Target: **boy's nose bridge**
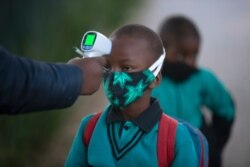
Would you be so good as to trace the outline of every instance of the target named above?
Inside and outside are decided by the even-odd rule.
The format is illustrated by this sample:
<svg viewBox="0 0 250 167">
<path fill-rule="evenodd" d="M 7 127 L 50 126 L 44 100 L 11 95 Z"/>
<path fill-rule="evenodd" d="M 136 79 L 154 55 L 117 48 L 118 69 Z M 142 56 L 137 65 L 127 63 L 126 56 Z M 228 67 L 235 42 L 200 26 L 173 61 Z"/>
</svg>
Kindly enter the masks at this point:
<svg viewBox="0 0 250 167">
<path fill-rule="evenodd" d="M 118 65 L 114 65 L 110 67 L 111 71 L 114 72 L 120 72 L 121 70 L 121 69 Z"/>
</svg>

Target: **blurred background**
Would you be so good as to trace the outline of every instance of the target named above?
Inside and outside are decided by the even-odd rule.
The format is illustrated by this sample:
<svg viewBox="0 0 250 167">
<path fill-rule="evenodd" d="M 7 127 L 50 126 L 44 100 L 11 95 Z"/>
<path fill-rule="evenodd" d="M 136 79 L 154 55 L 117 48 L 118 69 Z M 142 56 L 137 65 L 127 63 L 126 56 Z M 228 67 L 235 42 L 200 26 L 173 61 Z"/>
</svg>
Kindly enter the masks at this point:
<svg viewBox="0 0 250 167">
<path fill-rule="evenodd" d="M 0 44 L 15 53 L 32 58 L 49 62 L 66 62 L 77 55 L 73 53 L 72 47 L 79 45 L 83 33 L 88 30 L 96 30 L 108 35 L 116 28 L 122 24 L 131 23 L 143 24 L 157 31 L 160 24 L 165 18 L 177 14 L 181 14 L 190 18 L 195 22 L 202 35 L 202 44 L 200 53 L 199 64 L 212 70 L 228 88 L 234 97 L 237 105 L 236 119 L 231 138 L 224 152 L 224 167 L 231 167 L 235 166 L 246 167 L 250 165 L 250 132 L 249 128 L 250 110 L 250 70 L 248 53 L 250 53 L 250 0 L 224 0 L 218 1 L 212 0 L 204 2 L 193 0 L 184 1 L 168 0 L 128 0 L 124 1 L 108 0 L 104 1 L 100 0 L 87 1 L 87 0 L 62 1 L 48 0 L 28 0 L 24 1 L 14 0 L 0 0 Z M 0 166 L 63 166 L 67 154 L 82 117 L 89 113 L 100 111 L 107 103 L 102 90 L 91 96 L 79 98 L 73 107 L 65 110 L 30 114 L 12 117 L 0 116 Z"/>
</svg>

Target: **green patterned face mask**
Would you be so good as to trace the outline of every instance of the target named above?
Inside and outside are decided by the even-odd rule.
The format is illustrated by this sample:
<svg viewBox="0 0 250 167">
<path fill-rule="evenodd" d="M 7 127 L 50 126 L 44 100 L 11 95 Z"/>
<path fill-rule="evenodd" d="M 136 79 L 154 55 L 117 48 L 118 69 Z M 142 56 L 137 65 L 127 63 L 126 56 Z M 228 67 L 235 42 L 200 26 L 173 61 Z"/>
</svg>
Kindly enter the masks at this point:
<svg viewBox="0 0 250 167">
<path fill-rule="evenodd" d="M 142 96 L 147 87 L 153 82 L 155 78 L 152 72 L 147 69 L 143 71 L 139 72 L 128 73 L 126 72 L 108 72 L 104 74 L 104 78 L 103 82 L 104 86 L 104 90 L 107 97 L 111 104 L 117 107 L 122 108 L 123 108 L 130 104 Z"/>
<path fill-rule="evenodd" d="M 158 74 L 162 66 L 165 56 L 165 51 L 156 62 L 148 69 L 142 71 L 129 73 L 127 72 L 105 72 L 104 75 L 103 83 L 104 87 L 104 91 L 108 99 L 112 105 L 120 108 L 124 108 L 138 99 L 143 96 L 144 92 L 153 81 Z"/>
</svg>

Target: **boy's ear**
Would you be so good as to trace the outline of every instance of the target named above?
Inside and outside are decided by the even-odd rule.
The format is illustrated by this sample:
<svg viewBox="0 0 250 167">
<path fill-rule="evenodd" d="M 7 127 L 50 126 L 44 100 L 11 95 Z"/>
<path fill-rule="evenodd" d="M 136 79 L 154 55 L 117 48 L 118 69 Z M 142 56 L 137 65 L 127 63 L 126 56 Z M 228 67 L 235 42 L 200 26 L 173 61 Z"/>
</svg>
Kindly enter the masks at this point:
<svg viewBox="0 0 250 167">
<path fill-rule="evenodd" d="M 149 86 L 150 89 L 153 89 L 159 85 L 162 79 L 162 76 L 161 71 L 155 78 L 155 79 Z"/>
</svg>

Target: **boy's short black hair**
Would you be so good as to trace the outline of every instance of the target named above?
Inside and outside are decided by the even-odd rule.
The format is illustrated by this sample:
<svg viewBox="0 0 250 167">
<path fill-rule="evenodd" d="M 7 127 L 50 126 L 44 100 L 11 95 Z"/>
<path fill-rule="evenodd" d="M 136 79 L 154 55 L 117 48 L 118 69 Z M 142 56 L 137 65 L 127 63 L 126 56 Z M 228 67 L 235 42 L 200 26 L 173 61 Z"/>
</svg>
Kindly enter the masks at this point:
<svg viewBox="0 0 250 167">
<path fill-rule="evenodd" d="M 145 26 L 137 24 L 129 24 L 119 28 L 116 30 L 110 35 L 111 39 L 114 38 L 119 38 L 123 36 L 135 37 L 136 38 L 141 39 L 145 39 L 149 44 L 149 48 L 152 48 L 153 53 L 155 53 L 155 60 L 159 58 L 162 53 L 163 55 L 163 45 L 161 40 L 159 36 L 152 30 Z"/>
<path fill-rule="evenodd" d="M 183 28 L 188 29 L 192 34 L 195 37 L 200 41 L 200 34 L 197 28 L 193 22 L 189 19 L 183 16 L 172 16 L 174 17 L 166 18 L 165 20 L 162 24 L 159 31 L 159 36 L 161 37 L 164 47 L 167 48 L 172 45 L 173 45 L 177 44 L 175 42 L 181 37 L 185 35 L 183 31 Z"/>
</svg>

